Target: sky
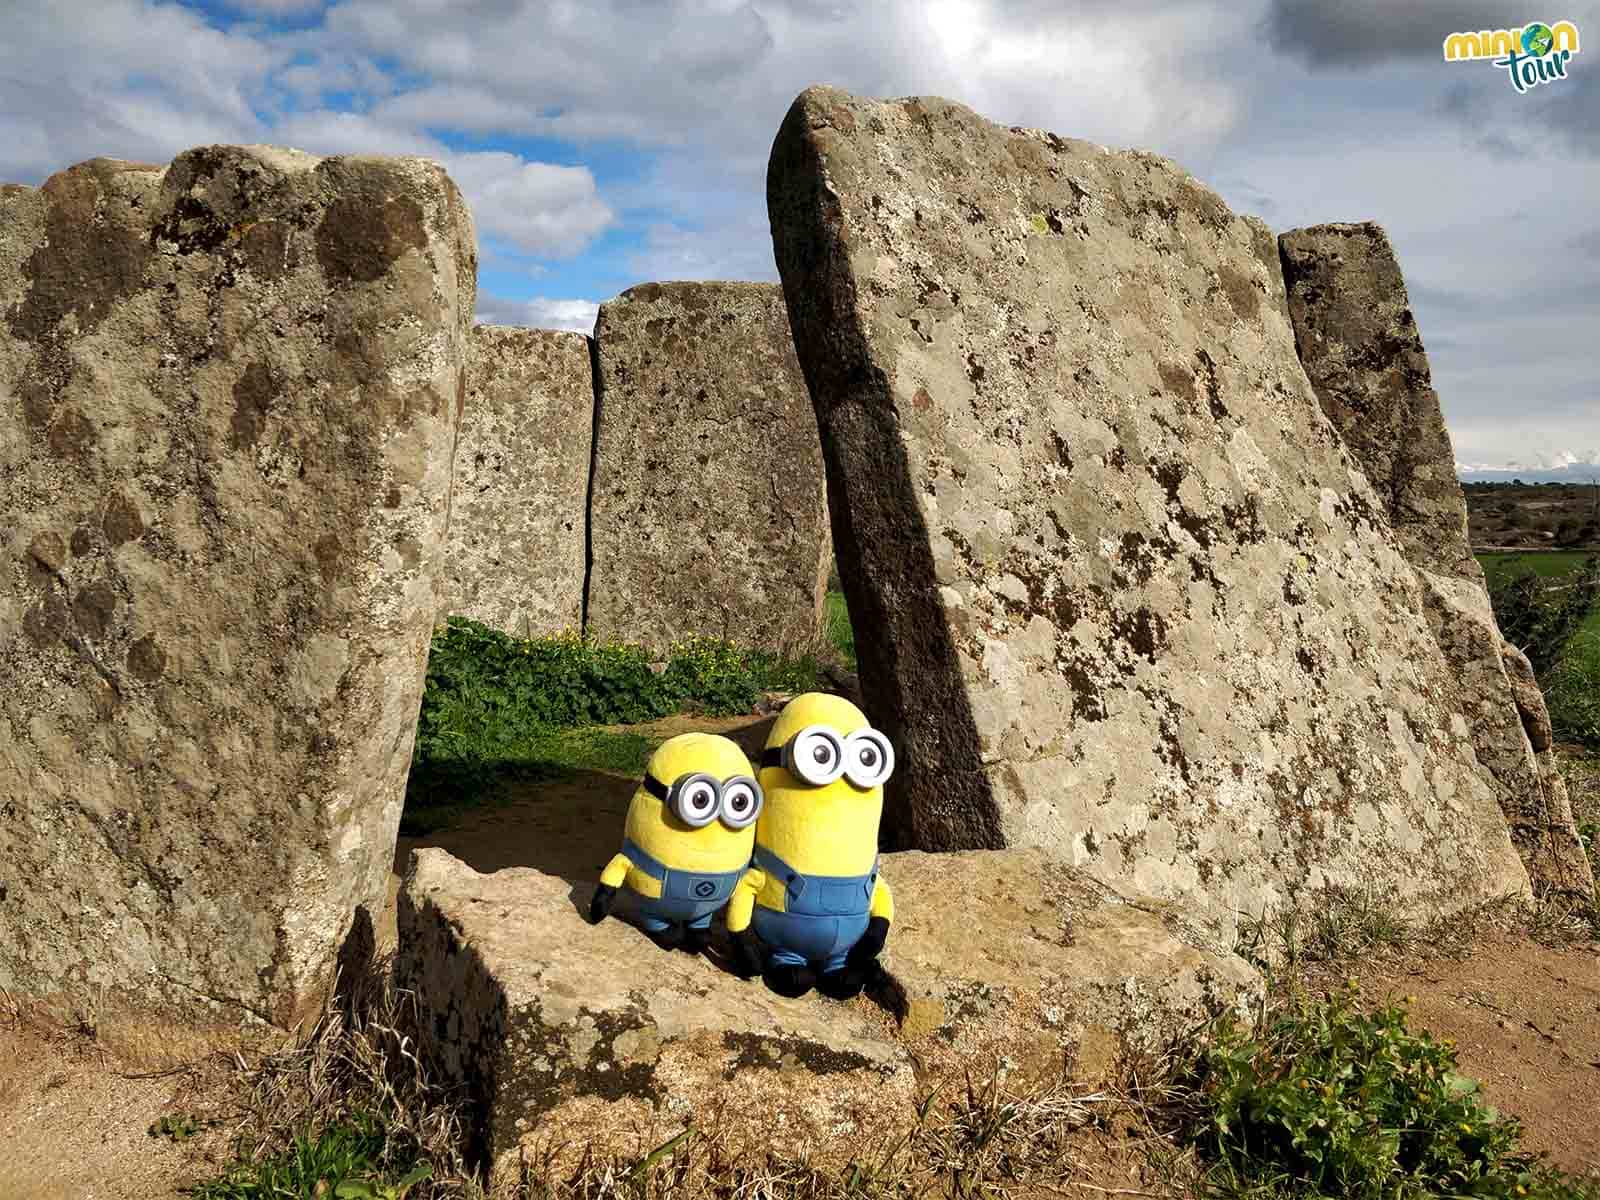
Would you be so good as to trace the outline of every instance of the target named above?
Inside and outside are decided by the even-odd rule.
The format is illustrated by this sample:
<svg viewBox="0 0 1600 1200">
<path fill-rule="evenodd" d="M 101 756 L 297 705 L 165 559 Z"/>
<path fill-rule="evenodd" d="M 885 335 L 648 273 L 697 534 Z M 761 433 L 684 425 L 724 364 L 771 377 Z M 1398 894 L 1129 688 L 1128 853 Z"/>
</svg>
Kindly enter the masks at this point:
<svg viewBox="0 0 1600 1200">
<path fill-rule="evenodd" d="M 944 95 L 998 122 L 1164 154 L 1277 231 L 1325 221 L 1377 220 L 1395 243 L 1460 462 L 1487 465 L 1600 459 L 1600 43 L 1599 0 L 1552 9 L 1460 0 L 611 0 L 0 0 L 0 181 L 30 184 L 96 155 L 162 163 L 191 146 L 220 142 L 285 144 L 316 153 L 420 154 L 444 163 L 472 206 L 480 240 L 479 320 L 590 332 L 598 303 L 640 282 L 679 279 L 777 280 L 763 192 L 767 152 L 787 107 L 804 87 L 823 82 L 868 96 Z M 1518 94 L 1505 71 L 1486 62 L 1444 62 L 1441 43 L 1450 32 L 1574 22 L 1584 40 L 1565 77 Z"/>
</svg>

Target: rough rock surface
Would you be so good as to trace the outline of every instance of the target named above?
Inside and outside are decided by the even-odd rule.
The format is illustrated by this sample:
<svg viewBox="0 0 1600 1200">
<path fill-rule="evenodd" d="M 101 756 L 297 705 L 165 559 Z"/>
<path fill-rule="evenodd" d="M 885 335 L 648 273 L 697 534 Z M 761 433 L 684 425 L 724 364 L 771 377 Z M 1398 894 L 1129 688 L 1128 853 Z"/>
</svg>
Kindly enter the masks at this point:
<svg viewBox="0 0 1600 1200">
<path fill-rule="evenodd" d="M 1406 910 L 1445 910 L 1529 888 L 1464 721 L 1447 698 L 1454 683 L 1424 617 L 1422 594 L 1368 481 L 1321 410 L 1296 357 L 1274 237 L 1164 159 L 992 124 L 944 99 L 874 102 L 818 87 L 795 101 L 772 148 L 767 191 L 778 265 L 822 440 L 836 550 L 855 625 L 867 713 L 895 739 L 902 763 L 886 794 L 886 828 L 898 846 L 1044 845 L 1116 887 L 1184 902 L 1219 933 L 1302 887 L 1330 884 L 1379 889 Z"/>
<path fill-rule="evenodd" d="M 1553 742 L 1553 730 L 1547 706 L 1530 661 L 1521 650 L 1501 639 L 1501 656 L 1519 717 L 1537 762 L 1543 797 L 1543 808 L 1529 801 L 1507 815 L 1513 823 L 1513 836 L 1523 838 L 1518 843 L 1537 886 L 1548 891 L 1561 891 L 1594 898 L 1598 883 L 1577 835 L 1571 800 Z"/>
<path fill-rule="evenodd" d="M 660 648 L 685 635 L 701 634 L 772 649 L 808 646 L 819 636 L 831 554 L 821 458 L 812 408 L 796 361 L 782 294 L 776 285 L 748 283 L 654 283 L 635 287 L 600 307 L 596 328 L 599 407 L 590 516 L 592 555 L 586 630 Z"/>
<path fill-rule="evenodd" d="M 1436 573 L 1482 581 L 1482 572 L 1470 549 L 1466 506 L 1455 468 L 1454 452 L 1396 256 L 1382 228 L 1372 223 L 1322 225 L 1285 232 L 1277 240 L 1298 354 L 1323 410 L 1338 430 L 1381 501 L 1408 562 Z"/>
<path fill-rule="evenodd" d="M 519 1155 L 564 1143 L 635 1156 L 678 1132 L 691 1119 L 737 1144 L 764 1144 L 780 1128 L 789 1152 L 855 1155 L 909 1122 L 915 1104 L 944 1076 L 1005 1070 L 1035 1081 L 1104 1075 L 1107 1047 L 1125 1035 L 1156 1041 L 1258 993 L 1259 979 L 1241 960 L 1193 949 L 1159 905 L 1130 903 L 1048 862 L 1039 851 L 885 856 L 883 868 L 896 890 L 898 917 L 883 958 L 893 980 L 878 997 L 841 1004 L 812 995 L 791 1001 L 725 972 L 713 958 L 660 952 L 632 927 L 614 918 L 592 928 L 579 915 L 593 891 L 525 867 L 481 875 L 439 849 L 416 850 L 399 897 L 399 979 L 416 993 L 427 1052 L 451 1079 L 470 1083 L 480 1128 L 478 1151 L 503 1181 Z"/>
<path fill-rule="evenodd" d="M 576 333 L 478 325 L 472 331 L 467 370 L 467 398 L 458 434 L 441 614 L 461 614 L 518 636 L 532 637 L 582 629 L 582 597 L 586 565 L 586 504 L 595 411 L 589 338 Z"/>
<path fill-rule="evenodd" d="M 1549 747 L 1549 721 L 1538 685 L 1516 675 L 1490 606 L 1481 569 L 1470 549 L 1465 501 L 1455 470 L 1453 449 L 1397 258 L 1383 230 L 1373 223 L 1323 225 L 1286 232 L 1278 242 L 1298 354 L 1322 406 L 1372 484 L 1423 586 L 1426 614 L 1456 679 L 1452 695 L 1466 717 L 1478 757 L 1494 776 L 1502 809 L 1535 889 L 1593 893 L 1593 880 L 1559 775 L 1537 760 L 1535 752 Z"/>
<path fill-rule="evenodd" d="M 0 674 L 0 988 L 51 1016 L 92 1023 L 101 1039 L 138 1058 L 184 1057 L 214 1039 L 289 1027 L 319 1007 L 342 945 L 360 941 L 384 899 L 423 682 L 476 275 L 472 222 L 455 186 L 437 166 L 414 159 L 316 157 L 270 147 L 192 149 L 164 168 L 98 158 L 57 174 L 39 188 L 0 188 Z"/>
<path fill-rule="evenodd" d="M 1500 646 L 1501 657 L 1516 708 L 1534 752 L 1548 751 L 1553 745 L 1553 727 L 1544 698 L 1531 663 L 1524 652 L 1502 639 Z"/>
</svg>

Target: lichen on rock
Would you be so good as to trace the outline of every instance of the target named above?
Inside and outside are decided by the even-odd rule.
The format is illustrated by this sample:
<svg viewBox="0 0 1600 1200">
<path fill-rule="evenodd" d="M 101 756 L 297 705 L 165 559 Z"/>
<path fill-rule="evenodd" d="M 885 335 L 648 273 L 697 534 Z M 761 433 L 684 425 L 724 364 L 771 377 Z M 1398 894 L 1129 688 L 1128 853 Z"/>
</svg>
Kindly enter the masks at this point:
<svg viewBox="0 0 1600 1200">
<path fill-rule="evenodd" d="M 795 356 L 781 291 L 769 283 L 676 282 L 642 284 L 601 305 L 595 328 L 598 399 L 590 521 L 592 554 L 585 632 L 662 649 L 691 634 L 723 638 L 746 646 L 809 651 L 820 639 L 826 582 L 832 562 L 823 474 L 814 418 Z"/>
<path fill-rule="evenodd" d="M 441 615 L 459 614 L 523 638 L 581 631 L 587 548 L 587 505 L 594 418 L 591 341 L 582 334 L 479 324 L 473 328 L 469 344 L 441 588 Z"/>
<path fill-rule="evenodd" d="M 320 1009 L 342 942 L 382 903 L 406 779 L 434 608 L 434 574 L 447 501 L 458 379 L 474 301 L 476 256 L 471 219 L 454 185 L 438 166 L 414 159 L 324 158 L 266 147 L 206 146 L 162 168 L 98 158 L 54 175 L 40 188 L 0 192 L 0 666 L 10 685 L 0 692 L 0 858 L 8 885 L 0 905 L 0 988 L 50 1017 L 93 1024 L 101 1041 L 136 1059 L 173 1060 L 246 1031 L 277 1036 Z"/>
<path fill-rule="evenodd" d="M 1325 886 L 1377 887 L 1417 913 L 1448 910 L 1529 888 L 1467 730 L 1452 720 L 1451 675 L 1426 622 L 1421 591 L 1376 493 L 1320 406 L 1296 355 L 1276 241 L 1260 221 L 1232 214 L 1217 195 L 1162 158 L 990 123 L 960 105 L 932 97 L 880 102 L 815 87 L 796 100 L 774 142 L 768 173 L 768 211 L 798 353 L 815 407 L 829 484 L 836 549 L 854 623 L 866 711 L 893 738 L 905 764 L 887 790 L 885 825 L 894 845 L 932 850 L 1005 845 L 1045 847 L 1110 885 L 1181 904 L 1225 939 L 1240 920 Z"/>
<path fill-rule="evenodd" d="M 1423 589 L 1424 611 L 1454 679 L 1443 703 L 1460 711 L 1536 892 L 1593 897 L 1594 881 L 1558 770 L 1538 756 L 1550 747 L 1549 719 L 1541 693 L 1521 652 L 1503 642 L 1480 570 L 1469 543 L 1467 511 L 1442 410 L 1395 252 L 1380 226 L 1363 223 L 1314 226 L 1281 234 L 1279 245 L 1299 356 L 1322 406 L 1372 484 Z"/>
</svg>

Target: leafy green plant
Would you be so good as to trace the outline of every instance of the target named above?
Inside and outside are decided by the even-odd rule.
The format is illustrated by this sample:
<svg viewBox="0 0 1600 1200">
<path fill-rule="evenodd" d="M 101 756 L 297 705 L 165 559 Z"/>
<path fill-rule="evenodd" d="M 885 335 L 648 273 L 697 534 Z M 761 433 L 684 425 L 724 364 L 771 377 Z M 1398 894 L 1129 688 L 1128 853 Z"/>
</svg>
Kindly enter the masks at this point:
<svg viewBox="0 0 1600 1200">
<path fill-rule="evenodd" d="M 421 1162 L 396 1183 L 386 1183 L 381 1180 L 368 1179 L 348 1181 L 340 1184 L 334 1191 L 334 1195 L 342 1200 L 403 1200 L 414 1186 L 431 1176 L 432 1170 L 431 1164 Z"/>
<path fill-rule="evenodd" d="M 457 615 L 437 631 L 432 643 L 410 774 L 403 831 L 413 835 L 437 827 L 449 812 L 495 798 L 509 781 L 548 778 L 581 769 L 639 772 L 654 744 L 644 736 L 593 728 L 643 723 L 690 708 L 713 716 L 751 712 L 763 691 L 806 691 L 816 686 L 819 671 L 815 659 L 740 648 L 721 640 L 694 636 L 673 645 L 662 660 L 640 646 L 586 639 L 573 634 L 523 640 Z"/>
<path fill-rule="evenodd" d="M 1233 1187 L 1278 1187 L 1297 1194 L 1377 1200 L 1436 1197 L 1533 1197 L 1570 1200 L 1593 1194 L 1520 1149 L 1521 1125 L 1484 1102 L 1476 1082 L 1459 1074 L 1453 1044 L 1407 1028 L 1406 1005 L 1390 1003 L 1367 1013 L 1359 1009 L 1354 979 L 1345 993 L 1317 1002 L 1295 995 L 1251 1028 L 1230 1015 L 1217 1019 L 1190 1068 L 1193 1106 L 1188 1133 L 1216 1163 L 1215 1174 Z"/>
</svg>

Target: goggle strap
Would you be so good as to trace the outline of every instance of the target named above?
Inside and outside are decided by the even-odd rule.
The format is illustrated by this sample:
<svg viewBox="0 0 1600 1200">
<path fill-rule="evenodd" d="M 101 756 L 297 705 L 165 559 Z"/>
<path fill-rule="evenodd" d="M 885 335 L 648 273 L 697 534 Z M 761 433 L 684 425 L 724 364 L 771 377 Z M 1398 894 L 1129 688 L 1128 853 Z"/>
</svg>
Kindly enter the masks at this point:
<svg viewBox="0 0 1600 1200">
<path fill-rule="evenodd" d="M 642 785 L 647 792 L 662 802 L 667 803 L 671 794 L 671 790 L 669 786 L 647 772 L 644 777 Z"/>
<path fill-rule="evenodd" d="M 764 749 L 760 762 L 761 767 L 784 767 L 784 746 L 774 746 Z"/>
</svg>

